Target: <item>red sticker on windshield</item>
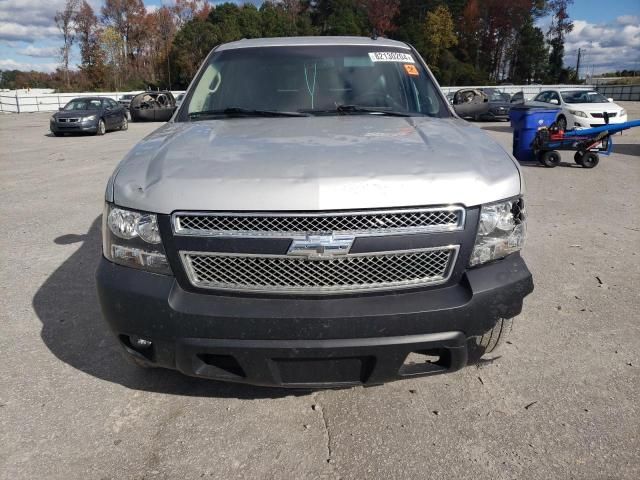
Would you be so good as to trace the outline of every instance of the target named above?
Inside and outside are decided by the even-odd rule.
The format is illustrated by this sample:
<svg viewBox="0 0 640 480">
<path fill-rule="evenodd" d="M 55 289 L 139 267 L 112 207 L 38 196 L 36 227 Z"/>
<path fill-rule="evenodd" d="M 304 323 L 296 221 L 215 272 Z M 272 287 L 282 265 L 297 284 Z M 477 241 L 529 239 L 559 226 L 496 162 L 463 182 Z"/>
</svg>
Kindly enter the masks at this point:
<svg viewBox="0 0 640 480">
<path fill-rule="evenodd" d="M 411 64 L 403 64 L 405 71 L 408 75 L 414 76 L 418 76 L 419 74 L 419 72 L 415 65 Z"/>
</svg>

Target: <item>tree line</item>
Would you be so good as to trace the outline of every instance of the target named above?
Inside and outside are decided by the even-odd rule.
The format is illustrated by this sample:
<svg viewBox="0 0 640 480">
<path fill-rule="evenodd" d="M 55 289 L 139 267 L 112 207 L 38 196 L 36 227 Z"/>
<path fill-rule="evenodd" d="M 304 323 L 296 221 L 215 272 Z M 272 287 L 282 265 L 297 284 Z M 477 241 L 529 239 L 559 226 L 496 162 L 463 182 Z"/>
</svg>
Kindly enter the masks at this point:
<svg viewBox="0 0 640 480">
<path fill-rule="evenodd" d="M 206 0 L 177 0 L 171 5 L 148 11 L 142 0 L 106 0 L 97 13 L 86 0 L 67 0 L 54 19 L 61 33 L 60 68 L 53 74 L 30 72 L 3 72 L 0 87 L 17 88 L 47 86 L 63 90 L 134 90 L 148 88 L 185 88 L 209 51 L 218 44 L 243 38 L 320 35 L 379 35 L 411 43 L 423 56 L 442 85 L 496 84 L 501 82 L 522 83 L 563 83 L 576 81 L 574 69 L 563 65 L 565 37 L 574 27 L 567 11 L 572 0 L 267 0 L 260 5 L 225 3 L 214 7 Z M 80 63 L 76 69 L 69 63 L 74 45 L 79 47 Z M 536 23 L 539 18 L 551 17 L 550 27 L 544 32 Z"/>
</svg>

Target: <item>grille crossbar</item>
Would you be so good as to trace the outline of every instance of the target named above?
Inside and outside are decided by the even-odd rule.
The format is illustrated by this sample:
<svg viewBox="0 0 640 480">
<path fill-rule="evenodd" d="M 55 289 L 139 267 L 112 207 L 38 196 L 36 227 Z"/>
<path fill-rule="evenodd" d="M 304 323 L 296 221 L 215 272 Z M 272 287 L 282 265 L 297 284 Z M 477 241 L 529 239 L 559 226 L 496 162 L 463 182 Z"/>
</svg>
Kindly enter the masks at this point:
<svg viewBox="0 0 640 480">
<path fill-rule="evenodd" d="M 210 236 L 279 237 L 291 237 L 331 233 L 335 234 L 366 235 L 392 234 L 460 230 L 464 225 L 464 209 L 460 207 L 444 207 L 440 208 L 408 209 L 318 214 L 271 213 L 259 214 L 227 213 L 204 213 L 182 212 L 173 215 L 173 225 L 175 234 L 180 235 Z"/>
<path fill-rule="evenodd" d="M 393 289 L 444 283 L 450 277 L 458 252 L 458 246 L 452 246 L 392 252 L 381 252 L 316 259 L 274 255 L 257 255 L 198 252 L 180 252 L 183 264 L 191 283 L 198 288 L 258 292 L 321 294 Z"/>
</svg>

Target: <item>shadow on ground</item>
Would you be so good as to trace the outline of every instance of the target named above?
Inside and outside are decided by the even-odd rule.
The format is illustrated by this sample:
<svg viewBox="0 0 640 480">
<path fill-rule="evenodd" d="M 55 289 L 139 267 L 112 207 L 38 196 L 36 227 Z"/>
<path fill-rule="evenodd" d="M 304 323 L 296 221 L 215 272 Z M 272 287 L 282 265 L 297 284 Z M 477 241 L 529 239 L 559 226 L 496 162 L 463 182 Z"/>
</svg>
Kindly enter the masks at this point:
<svg viewBox="0 0 640 480">
<path fill-rule="evenodd" d="M 519 163 L 521 167 L 546 168 L 550 167 L 546 167 L 537 161 L 526 162 L 520 161 Z M 556 167 L 577 168 L 586 170 L 590 169 L 586 169 L 580 165 L 570 162 L 560 162 Z"/>
<path fill-rule="evenodd" d="M 512 133 L 512 128 L 508 125 L 504 125 L 506 126 L 480 126 L 481 129 L 498 132 L 501 133 Z"/>
<path fill-rule="evenodd" d="M 222 397 L 246 399 L 263 398 L 278 398 L 290 395 L 304 395 L 310 392 L 265 388 L 218 382 L 186 376 L 174 371 L 163 369 L 143 369 L 128 364 L 122 356 L 118 345 L 103 319 L 99 308 L 95 284 L 95 271 L 101 256 L 101 216 L 94 220 L 87 234 L 67 234 L 52 240 L 59 245 L 81 243 L 80 248 L 50 275 L 37 291 L 33 299 L 33 307 L 42 324 L 41 338 L 50 351 L 60 360 L 81 371 L 100 379 L 119 384 L 132 389 L 158 392 L 176 395 Z"/>
<path fill-rule="evenodd" d="M 613 152 L 619 154 L 633 156 L 640 158 L 640 144 L 635 143 L 625 144 L 620 143 L 616 143 L 616 139 L 614 137 Z"/>
</svg>

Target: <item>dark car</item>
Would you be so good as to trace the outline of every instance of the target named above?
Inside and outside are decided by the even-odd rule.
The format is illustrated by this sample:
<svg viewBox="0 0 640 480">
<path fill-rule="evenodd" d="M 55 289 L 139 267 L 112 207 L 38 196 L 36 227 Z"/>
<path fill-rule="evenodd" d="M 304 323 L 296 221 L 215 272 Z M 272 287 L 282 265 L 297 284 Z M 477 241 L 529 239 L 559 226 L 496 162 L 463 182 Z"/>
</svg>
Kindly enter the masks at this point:
<svg viewBox="0 0 640 480">
<path fill-rule="evenodd" d="M 61 136 L 67 133 L 91 133 L 97 135 L 103 135 L 109 130 L 127 130 L 128 124 L 125 108 L 112 99 L 104 97 L 85 97 L 73 99 L 51 117 L 50 122 L 50 130 L 56 136 Z"/>
<path fill-rule="evenodd" d="M 464 89 L 460 90 L 454 95 L 453 104 L 455 111 L 460 117 L 467 118 L 471 118 L 475 120 L 508 120 L 510 108 L 510 95 L 494 88 L 486 88 L 484 89 Z"/>
<path fill-rule="evenodd" d="M 171 119 L 176 108 L 176 101 L 171 92 L 167 91 L 160 91 L 156 92 L 144 92 L 137 95 L 130 101 L 129 109 L 132 121 L 136 122 L 147 121 L 165 122 Z"/>
<path fill-rule="evenodd" d="M 126 108 L 127 119 L 129 120 L 131 119 L 129 111 L 130 104 L 132 99 L 138 94 L 135 93 L 131 93 L 133 94 L 125 94 L 120 97 L 118 101 L 119 104 Z"/>
<path fill-rule="evenodd" d="M 523 91 L 519 91 L 521 92 L 517 92 L 511 96 L 510 103 L 513 104 L 523 104 L 526 102 L 526 98 Z"/>
</svg>

